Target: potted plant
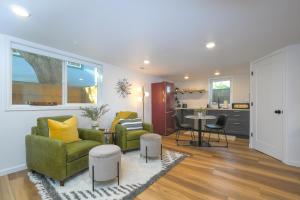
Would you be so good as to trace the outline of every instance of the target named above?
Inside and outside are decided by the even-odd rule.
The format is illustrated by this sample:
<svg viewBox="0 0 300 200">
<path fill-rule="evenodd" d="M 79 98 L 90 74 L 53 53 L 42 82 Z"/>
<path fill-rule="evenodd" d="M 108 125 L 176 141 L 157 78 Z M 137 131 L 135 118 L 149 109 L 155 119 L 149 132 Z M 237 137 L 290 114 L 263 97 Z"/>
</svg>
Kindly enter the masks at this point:
<svg viewBox="0 0 300 200">
<path fill-rule="evenodd" d="M 91 121 L 91 125 L 92 129 L 96 129 L 100 126 L 100 122 L 103 115 L 109 111 L 108 106 L 108 104 L 104 104 L 99 107 L 80 107 L 80 111 L 81 110 L 83 111 L 82 116 L 85 117 L 89 118 Z"/>
<path fill-rule="evenodd" d="M 196 109 L 196 113 L 197 112 L 199 116 L 205 116 L 206 114 L 207 109 L 205 108 L 200 107 L 199 109 Z"/>
</svg>

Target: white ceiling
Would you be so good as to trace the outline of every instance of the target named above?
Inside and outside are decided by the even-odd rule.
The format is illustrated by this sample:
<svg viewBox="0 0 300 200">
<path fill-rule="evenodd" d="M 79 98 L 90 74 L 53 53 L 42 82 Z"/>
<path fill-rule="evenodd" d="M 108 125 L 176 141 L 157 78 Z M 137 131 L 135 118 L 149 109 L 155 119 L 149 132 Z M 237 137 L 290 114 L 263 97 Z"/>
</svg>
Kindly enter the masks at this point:
<svg viewBox="0 0 300 200">
<path fill-rule="evenodd" d="M 182 79 L 185 74 L 195 77 L 202 73 L 213 73 L 216 69 L 222 72 L 239 67 L 249 67 L 249 62 L 263 56 L 268 53 L 288 45 L 300 42 L 300 0 L 152 0 L 42 0 L 31 0 L 23 1 L 1 0 L 0 5 L 0 32 L 23 38 L 28 40 L 75 53 L 105 62 L 120 66 L 138 69 L 143 63 L 143 59 L 149 59 L 152 63 L 144 68 L 146 73 L 163 76 L 175 80 Z M 9 8 L 10 3 L 16 2 L 30 11 L 31 17 L 27 19 L 21 19 L 12 14 Z M 207 50 L 204 45 L 209 41 L 216 41 L 216 48 L 212 50 Z"/>
</svg>

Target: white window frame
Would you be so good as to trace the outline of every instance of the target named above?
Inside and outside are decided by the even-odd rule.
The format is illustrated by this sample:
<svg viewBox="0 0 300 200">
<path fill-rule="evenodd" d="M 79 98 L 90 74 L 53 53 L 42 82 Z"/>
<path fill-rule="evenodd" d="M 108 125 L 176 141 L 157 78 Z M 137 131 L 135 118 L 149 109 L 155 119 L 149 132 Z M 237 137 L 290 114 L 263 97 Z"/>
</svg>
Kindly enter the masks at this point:
<svg viewBox="0 0 300 200">
<path fill-rule="evenodd" d="M 96 106 L 101 105 L 102 101 L 103 83 L 103 63 L 87 58 L 74 54 L 66 52 L 60 50 L 30 42 L 20 39 L 8 36 L 6 36 L 4 41 L 5 51 L 5 69 L 6 79 L 5 81 L 7 90 L 6 91 L 6 111 L 32 110 L 61 110 L 78 109 L 82 106 Z M 62 104 L 54 106 L 47 106 L 21 105 L 13 105 L 12 101 L 12 48 L 16 48 L 22 50 L 42 55 L 59 59 L 63 61 L 62 72 Z M 99 73 L 97 93 L 97 104 L 85 103 L 67 103 L 67 67 L 66 62 L 69 61 L 87 65 L 93 67 L 97 67 Z"/>
<path fill-rule="evenodd" d="M 220 77 L 216 78 L 212 78 L 208 79 L 209 91 L 208 90 L 209 96 L 209 104 L 210 104 L 214 103 L 212 101 L 212 90 L 213 84 L 211 83 L 218 81 L 224 81 L 229 80 L 230 82 L 230 104 L 232 104 L 233 96 L 233 78 L 231 77 Z M 219 103 L 222 105 L 223 105 L 223 102 Z"/>
</svg>

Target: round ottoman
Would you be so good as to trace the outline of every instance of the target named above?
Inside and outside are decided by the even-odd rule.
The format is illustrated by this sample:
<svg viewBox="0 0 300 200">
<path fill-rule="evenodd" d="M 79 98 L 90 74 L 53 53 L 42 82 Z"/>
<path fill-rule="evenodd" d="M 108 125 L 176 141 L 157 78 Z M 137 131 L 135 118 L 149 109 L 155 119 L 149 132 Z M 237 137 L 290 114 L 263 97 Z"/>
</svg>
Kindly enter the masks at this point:
<svg viewBox="0 0 300 200">
<path fill-rule="evenodd" d="M 160 135 L 152 133 L 147 133 L 149 134 L 145 134 L 140 137 L 140 154 L 145 157 L 146 157 L 146 162 L 148 162 L 148 158 L 156 158 L 160 155 L 162 160 L 162 152 L 161 137 Z"/>
<path fill-rule="evenodd" d="M 105 181 L 113 179 L 117 177 L 118 177 L 118 185 L 119 183 L 119 172 L 121 161 L 121 150 L 118 146 L 110 144 L 103 144 L 105 145 L 100 145 L 91 149 L 89 152 L 89 174 L 91 178 L 92 176 L 93 182 L 93 190 L 94 188 L 94 181 Z"/>
</svg>

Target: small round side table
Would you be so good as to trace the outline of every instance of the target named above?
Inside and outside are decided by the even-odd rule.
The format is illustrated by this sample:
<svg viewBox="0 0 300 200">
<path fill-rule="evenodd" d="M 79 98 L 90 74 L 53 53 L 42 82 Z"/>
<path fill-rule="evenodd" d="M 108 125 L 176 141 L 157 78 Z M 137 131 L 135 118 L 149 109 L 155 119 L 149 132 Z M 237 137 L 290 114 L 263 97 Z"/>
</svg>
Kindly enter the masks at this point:
<svg viewBox="0 0 300 200">
<path fill-rule="evenodd" d="M 100 131 L 103 131 L 104 135 L 105 142 L 106 144 L 110 144 L 110 139 L 111 137 L 112 144 L 116 144 L 116 142 L 115 131 L 114 133 L 111 129 L 99 128 Z"/>
</svg>

